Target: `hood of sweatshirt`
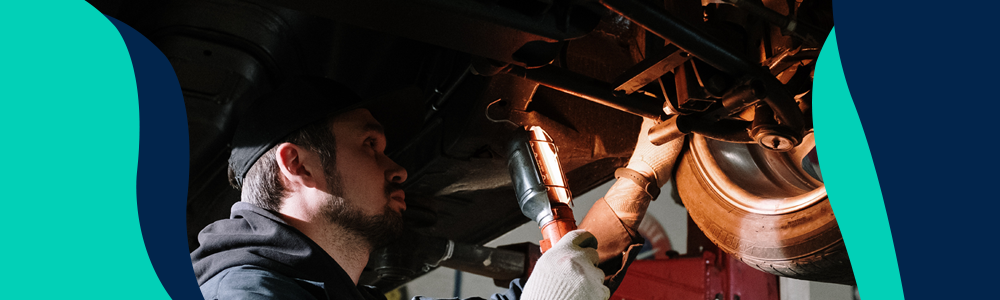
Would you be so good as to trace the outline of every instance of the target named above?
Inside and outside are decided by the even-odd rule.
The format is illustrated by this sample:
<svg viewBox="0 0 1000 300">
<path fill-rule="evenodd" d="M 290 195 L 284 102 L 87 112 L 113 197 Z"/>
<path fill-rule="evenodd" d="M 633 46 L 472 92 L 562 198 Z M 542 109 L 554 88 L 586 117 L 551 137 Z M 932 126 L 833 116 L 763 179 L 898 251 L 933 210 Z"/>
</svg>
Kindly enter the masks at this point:
<svg viewBox="0 0 1000 300">
<path fill-rule="evenodd" d="M 298 230 L 286 223 L 274 213 L 245 202 L 238 202 L 233 205 L 230 218 L 212 223 L 200 232 L 198 238 L 200 246 L 190 254 L 199 285 L 203 284 L 217 274 L 228 268 L 245 265 L 258 266 L 294 278 L 323 282 L 328 295 L 341 295 L 348 294 L 357 299 L 365 299 L 350 277 L 335 260 L 314 242 Z"/>
</svg>

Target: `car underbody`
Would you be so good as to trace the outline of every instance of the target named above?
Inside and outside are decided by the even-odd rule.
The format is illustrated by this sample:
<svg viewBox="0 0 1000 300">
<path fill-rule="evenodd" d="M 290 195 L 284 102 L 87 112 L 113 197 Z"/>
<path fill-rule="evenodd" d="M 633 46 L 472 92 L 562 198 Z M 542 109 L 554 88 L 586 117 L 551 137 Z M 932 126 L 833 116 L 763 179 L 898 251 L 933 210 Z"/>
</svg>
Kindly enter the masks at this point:
<svg viewBox="0 0 1000 300">
<path fill-rule="evenodd" d="M 783 276 L 842 283 L 853 283 L 848 257 L 814 163 L 811 114 L 812 71 L 822 43 L 833 25 L 831 1 L 789 0 L 675 0 L 655 1 L 633 0 L 575 1 L 543 0 L 424 0 L 322 1 L 217 0 L 95 1 L 89 2 L 104 13 L 125 22 L 147 37 L 169 58 L 182 88 L 189 121 L 191 164 L 187 217 L 190 249 L 197 248 L 196 233 L 213 221 L 227 217 L 240 194 L 227 183 L 228 144 L 245 106 L 289 78 L 300 76 L 323 76 L 346 84 L 368 101 L 371 112 L 386 127 L 387 155 L 408 170 L 406 224 L 412 234 L 405 249 L 395 245 L 375 252 L 361 281 L 387 290 L 427 273 L 440 257 L 440 240 L 462 245 L 454 251 L 500 251 L 479 246 L 529 221 L 515 202 L 505 150 L 516 126 L 541 126 L 555 139 L 572 194 L 582 194 L 614 178 L 613 172 L 628 162 L 644 117 L 661 120 L 649 137 L 659 143 L 679 138 L 688 139 L 673 181 L 693 219 L 719 247 L 757 269 Z M 739 228 L 747 219 L 762 222 L 755 234 Z M 792 226 L 800 233 L 793 237 L 780 233 Z"/>
</svg>

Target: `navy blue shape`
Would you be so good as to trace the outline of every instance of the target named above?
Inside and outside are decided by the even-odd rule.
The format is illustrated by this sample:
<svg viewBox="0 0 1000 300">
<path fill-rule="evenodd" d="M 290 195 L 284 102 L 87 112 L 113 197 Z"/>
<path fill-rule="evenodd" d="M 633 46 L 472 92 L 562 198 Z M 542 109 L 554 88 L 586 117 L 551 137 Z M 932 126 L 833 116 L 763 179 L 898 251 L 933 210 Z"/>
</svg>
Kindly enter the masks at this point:
<svg viewBox="0 0 1000 300">
<path fill-rule="evenodd" d="M 992 241 L 996 237 L 998 196 L 996 192 L 998 163 L 993 151 L 993 140 L 997 138 L 995 119 L 1000 107 L 1000 99 L 992 88 L 998 85 L 997 71 L 1000 67 L 994 53 L 999 6 L 997 1 L 962 2 L 956 1 L 849 1 L 837 0 L 833 2 L 837 37 L 847 82 L 864 128 L 878 176 L 895 246 L 897 262 L 906 299 L 951 299 L 960 294 L 991 298 L 989 289 L 995 282 L 998 260 L 992 257 Z M 847 245 L 849 249 L 865 245 Z M 865 297 L 862 285 L 861 298 Z"/>
<path fill-rule="evenodd" d="M 136 183 L 137 202 L 140 224 L 146 251 L 161 283 L 172 299 L 203 299 L 197 284 L 190 259 L 186 233 L 186 207 L 189 167 L 189 144 L 186 114 L 182 93 L 174 71 L 165 56 L 146 38 L 129 26 L 111 17 L 106 16 L 117 28 L 129 51 L 135 75 L 139 101 L 140 129 L 138 167 Z"/>
</svg>

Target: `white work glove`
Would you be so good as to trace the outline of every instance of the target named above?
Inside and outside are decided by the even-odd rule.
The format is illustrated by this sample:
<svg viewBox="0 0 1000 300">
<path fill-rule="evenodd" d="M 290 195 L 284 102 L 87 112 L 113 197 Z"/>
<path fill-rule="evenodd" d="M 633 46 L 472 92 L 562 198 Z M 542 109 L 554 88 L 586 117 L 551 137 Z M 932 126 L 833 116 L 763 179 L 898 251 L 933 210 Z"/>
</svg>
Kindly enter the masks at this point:
<svg viewBox="0 0 1000 300">
<path fill-rule="evenodd" d="M 597 245 L 597 239 L 590 233 L 582 229 L 578 229 L 568 233 L 539 258 L 527 282 L 521 295 L 521 300 L 588 300 L 592 299 L 607 300 L 610 296 L 610 291 L 603 283 L 605 275 L 596 265 L 598 260 Z"/>
<path fill-rule="evenodd" d="M 655 146 L 649 141 L 648 134 L 649 128 L 656 124 L 652 119 L 644 118 L 643 122 L 634 152 L 629 161 L 627 168 L 634 170 L 648 178 L 656 180 L 657 187 L 661 187 L 670 179 L 674 164 L 683 145 L 684 138 L 679 138 L 659 146 Z"/>
</svg>

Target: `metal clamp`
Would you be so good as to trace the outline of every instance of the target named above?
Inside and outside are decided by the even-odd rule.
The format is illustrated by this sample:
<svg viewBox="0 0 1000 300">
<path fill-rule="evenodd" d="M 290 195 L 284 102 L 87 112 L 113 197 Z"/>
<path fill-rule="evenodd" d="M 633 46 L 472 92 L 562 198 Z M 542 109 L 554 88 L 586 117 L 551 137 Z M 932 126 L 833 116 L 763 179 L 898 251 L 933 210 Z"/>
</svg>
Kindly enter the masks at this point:
<svg viewBox="0 0 1000 300">
<path fill-rule="evenodd" d="M 439 266 L 441 262 L 445 261 L 451 258 L 454 252 L 455 245 L 454 241 L 449 239 L 447 247 L 445 253 L 442 257 L 432 264 L 425 263 L 424 270 L 426 272 L 435 267 Z"/>
</svg>

